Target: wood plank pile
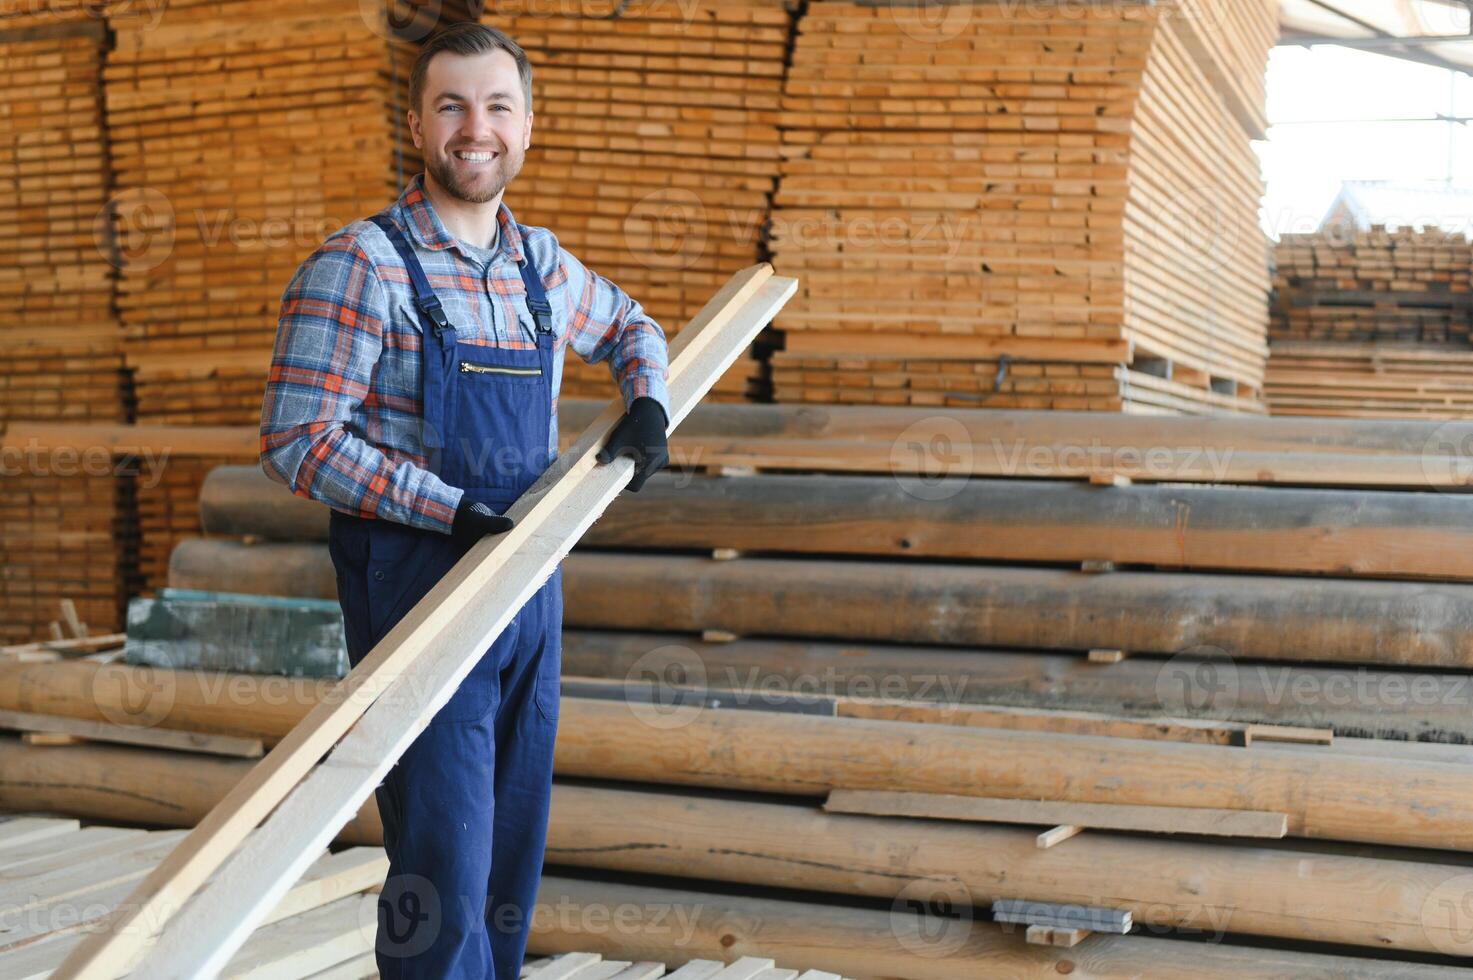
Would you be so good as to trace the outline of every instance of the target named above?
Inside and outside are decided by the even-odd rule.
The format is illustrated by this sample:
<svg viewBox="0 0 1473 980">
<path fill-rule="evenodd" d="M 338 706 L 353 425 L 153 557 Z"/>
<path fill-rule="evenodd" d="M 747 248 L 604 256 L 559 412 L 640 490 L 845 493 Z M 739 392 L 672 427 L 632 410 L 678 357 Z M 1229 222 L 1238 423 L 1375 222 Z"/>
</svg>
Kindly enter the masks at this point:
<svg viewBox="0 0 1473 980">
<path fill-rule="evenodd" d="M 18 421 L 120 422 L 128 419 L 129 397 L 118 322 L 112 307 L 116 271 L 104 221 L 110 190 L 103 116 L 104 5 L 76 3 L 39 4 L 10 0 L 0 4 L 0 217 L 0 426 Z M 101 472 L 19 448 L 0 465 L 0 545 L 6 569 L 0 577 L 0 638 L 9 643 L 45 636 L 62 599 L 72 599 L 82 618 L 97 628 L 116 629 L 128 585 L 125 566 L 134 532 L 127 506 L 132 491 L 103 458 Z"/>
<path fill-rule="evenodd" d="M 50 975 L 96 922 L 118 904 L 185 836 L 184 830 L 146 830 L 44 816 L 16 815 L 0 818 L 0 867 L 5 871 L 7 915 L 15 917 L 0 940 L 0 973 L 12 980 L 39 980 Z M 310 977 L 355 980 L 379 977 L 373 953 L 377 897 L 371 890 L 381 883 L 389 865 L 381 847 L 354 847 L 321 857 L 221 973 L 224 978 L 270 977 L 285 980 Z"/>
<path fill-rule="evenodd" d="M 506 198 L 521 222 L 551 228 L 564 246 L 593 270 L 621 286 L 670 334 L 689 320 L 733 273 L 761 259 L 761 233 L 777 178 L 781 87 L 790 16 L 782 0 L 738 0 L 717 4 L 691 4 L 644 0 L 621 5 L 617 17 L 603 0 L 548 5 L 537 0 L 490 3 L 482 20 L 511 34 L 525 48 L 534 67 L 534 131 L 524 168 Z M 571 354 L 565 360 L 562 391 L 566 397 L 605 398 L 613 391 L 606 364 L 590 366 Z M 727 374 L 713 397 L 740 401 L 761 367 L 743 359 Z"/>
<path fill-rule="evenodd" d="M 335 229 L 382 208 L 423 165 L 403 123 L 407 78 L 427 23 L 406 18 L 400 4 L 338 0 L 306 6 L 274 0 L 232 0 L 226 3 L 174 2 L 158 23 L 135 10 L 115 19 L 116 41 L 105 70 L 109 131 L 118 191 L 118 232 L 123 272 L 118 303 L 126 335 L 127 362 L 136 380 L 138 422 L 201 425 L 258 423 L 281 293 L 302 259 Z M 142 570 L 148 588 L 161 585 L 168 554 L 180 536 L 198 533 L 194 502 L 209 464 L 246 461 L 234 458 L 180 460 L 169 466 L 165 480 L 139 487 Z M 469 19 L 467 3 L 437 4 L 443 20 Z"/>
<path fill-rule="evenodd" d="M 235 0 L 224 3 L 174 4 L 157 25 L 142 17 L 119 18 L 104 77 L 113 164 L 121 202 L 140 210 L 140 219 L 119 228 L 124 261 L 119 303 L 130 354 L 192 351 L 205 369 L 239 351 L 271 346 L 281 291 L 301 260 L 331 232 L 396 198 L 404 180 L 421 166 L 402 120 L 407 76 L 417 45 L 393 36 L 382 20 L 386 7 L 334 0 L 307 8 L 274 0 Z"/>
<path fill-rule="evenodd" d="M 82 622 L 94 631 L 111 632 L 121 628 L 125 601 L 136 585 L 137 528 L 133 510 L 134 478 L 119 473 L 112 458 L 106 454 L 58 455 L 42 451 L 7 452 L 0 474 L 0 558 L 5 572 L 0 577 L 0 643 L 18 643 L 46 637 L 49 624 L 58 619 L 60 602 L 72 601 Z"/>
<path fill-rule="evenodd" d="M 1270 334 L 1271 340 L 1353 344 L 1389 342 L 1468 345 L 1473 319 L 1473 246 L 1464 235 L 1435 230 L 1401 230 L 1392 232 L 1380 227 L 1365 232 L 1334 228 L 1311 234 L 1285 234 L 1275 248 L 1274 290 Z"/>
<path fill-rule="evenodd" d="M 1447 976 L 1447 957 L 1473 954 L 1461 919 L 1473 889 L 1452 851 L 1473 847 L 1473 823 L 1460 801 L 1473 763 L 1465 674 L 1473 664 L 1473 568 L 1467 560 L 1470 498 L 1432 490 L 1467 483 L 1435 450 L 1473 433 L 1473 424 L 1316 420 L 1107 418 L 1061 413 L 960 412 L 943 471 L 903 455 L 882 475 L 734 472 L 718 458 L 704 473 L 668 475 L 618 502 L 565 563 L 564 690 L 548 861 L 557 890 L 583 904 L 668 894 L 667 905 L 757 908 L 807 928 L 703 932 L 720 950 L 851 975 L 878 956 L 895 976 L 1032 976 L 1045 964 L 1101 963 L 1102 976 L 1162 975 Z M 287 494 L 249 467 L 214 480 L 202 507 L 215 538 L 184 543 L 174 553 L 173 586 L 332 596 L 322 508 Z M 87 746 L 0 748 L 0 784 L 30 786 L 22 805 L 84 815 L 140 780 L 189 787 L 190 803 L 130 802 L 130 818 L 153 823 L 203 811 L 243 774 L 239 761 Z M 904 445 L 928 410 L 718 406 L 693 414 L 680 433 L 755 460 L 856 440 Z M 329 689 L 326 683 L 182 673 L 132 713 L 152 726 L 276 741 Z M 108 721 L 143 680 L 132 667 L 75 662 L 0 664 L 0 709 Z M 857 950 L 842 948 L 870 914 L 893 916 L 944 898 L 954 907 L 998 910 L 1003 900 L 1071 904 L 1096 917 L 1129 913 L 1154 936 L 974 923 L 955 946 L 935 947 L 940 922 L 921 912 Z M 1050 462 L 1055 437 L 1096 419 L 1101 460 L 1131 449 L 1162 486 Z M 591 944 L 586 931 L 559 925 L 544 951 L 590 950 L 623 961 L 675 959 L 654 922 Z M 1419 489 L 1365 490 L 1362 471 L 1406 472 L 1410 459 L 1425 470 Z M 985 463 L 988 434 L 1031 467 L 999 481 Z M 1208 459 L 1243 454 L 1243 471 L 1169 470 L 1185 450 Z M 1274 473 L 1318 469 L 1321 490 L 1274 486 Z M 681 888 L 609 884 L 611 874 L 688 878 Z M 343 839 L 372 843 L 371 806 Z M 1207 930 L 1233 943 L 1179 943 L 1172 934 Z M 1344 882 L 1387 882 L 1372 903 Z"/>
<path fill-rule="evenodd" d="M 1464 235 L 1435 230 L 1400 230 L 1393 233 L 1379 227 L 1362 233 L 1336 229 L 1309 235 L 1285 235 L 1277 247 L 1270 358 L 1266 390 L 1274 415 L 1468 419 L 1473 403 L 1466 390 L 1473 363 L 1473 246 Z"/>
<path fill-rule="evenodd" d="M 1210 72 L 1235 74 L 1255 60 L 1261 77 L 1274 21 L 1266 3 L 1227 16 L 1252 20 L 1254 31 L 1220 32 L 1204 47 L 1202 25 L 1178 10 L 1135 5 L 1031 7 L 1026 16 L 989 4 L 948 6 L 944 15 L 907 5 L 818 2 L 798 22 L 798 37 L 784 92 L 784 157 L 772 224 L 773 261 L 805 282 L 803 292 L 780 320 L 789 346 L 772 357 L 776 400 L 808 401 L 1208 413 L 1257 410 L 1265 354 L 1266 244 L 1255 223 L 1261 183 L 1244 124 L 1211 85 Z M 1004 387 L 1011 372 L 1021 373 L 1016 391 Z M 873 360 L 876 380 L 865 384 L 864 367 Z M 1216 59 L 1229 49 L 1236 53 L 1226 69 Z"/>
</svg>

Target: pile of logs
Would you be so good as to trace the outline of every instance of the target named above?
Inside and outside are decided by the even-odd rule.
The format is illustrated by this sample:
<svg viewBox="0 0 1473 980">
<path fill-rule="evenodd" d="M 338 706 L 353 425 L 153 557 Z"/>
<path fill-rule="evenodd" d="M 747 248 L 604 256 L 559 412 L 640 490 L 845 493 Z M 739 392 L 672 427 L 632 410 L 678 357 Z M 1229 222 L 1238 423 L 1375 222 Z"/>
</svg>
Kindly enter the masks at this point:
<svg viewBox="0 0 1473 980">
<path fill-rule="evenodd" d="M 1473 371 L 1473 247 L 1463 235 L 1433 230 L 1387 232 L 1383 227 L 1356 233 L 1334 228 L 1312 235 L 1285 235 L 1278 246 L 1271 333 L 1271 352 L 1266 390 L 1273 414 L 1389 418 L 1468 418 L 1473 404 L 1467 393 L 1467 378 Z"/>
<path fill-rule="evenodd" d="M 779 320 L 787 347 L 771 359 L 777 401 L 971 406 L 1201 414 L 1257 411 L 1266 349 L 1267 251 L 1255 219 L 1262 182 L 1248 140 L 1261 132 L 1263 67 L 1276 30 L 1272 4 L 1200 0 L 1193 4 L 1030 7 L 1025 17 L 1003 6 L 962 4 L 939 12 L 910 4 L 812 3 L 802 18 L 784 92 L 784 159 L 771 223 L 776 267 L 803 280 L 803 290 Z M 1220 83 L 1242 75 L 1257 76 L 1234 89 Z"/>
<path fill-rule="evenodd" d="M 824 938 L 758 927 L 717 944 L 803 966 L 863 974 L 855 960 L 879 956 L 899 976 L 988 976 L 995 957 L 1023 976 L 1045 964 L 1092 965 L 1110 977 L 1168 964 L 1183 975 L 1442 976 L 1438 956 L 1470 954 L 1463 916 L 1473 888 L 1453 852 L 1473 845 L 1473 826 L 1460 803 L 1473 761 L 1466 678 L 1473 661 L 1469 506 L 1455 447 L 1467 431 L 1427 423 L 1103 418 L 1062 413 L 956 413 L 944 467 L 890 447 L 929 446 L 926 409 L 831 410 L 719 405 L 694 413 L 674 442 L 675 458 L 699 462 L 620 499 L 565 564 L 564 681 L 548 881 L 584 902 L 666 894 L 684 906 L 731 889 L 763 889 L 765 897 L 712 899 L 716 907 L 789 909 Z M 0 709 L 276 741 L 329 689 L 329 682 L 66 662 L 0 668 Z M 225 469 L 208 480 L 200 507 L 210 538 L 183 542 L 173 555 L 173 586 L 331 597 L 324 511 L 246 469 Z M 0 784 L 26 787 L 23 805 L 88 816 L 124 797 L 127 820 L 172 825 L 198 818 L 243 773 L 242 762 L 133 747 L 0 745 Z M 1048 940 L 1000 919 L 1006 900 L 1084 907 L 1091 916 L 1127 916 L 1151 935 L 1051 929 Z M 592 946 L 575 930 L 550 949 L 588 948 L 623 959 L 676 959 L 675 947 L 653 927 Z M 860 932 L 867 917 L 900 914 L 904 924 L 851 951 L 835 938 Z M 344 841 L 373 842 L 371 806 L 346 830 Z M 166 806 L 128 786 L 188 786 Z M 854 472 L 814 475 L 819 446 Z M 1066 442 L 1090 417 L 1101 423 L 1092 448 Z M 642 890 L 607 883 L 609 874 L 659 876 Z M 1188 934 L 1232 935 L 1232 945 L 1180 943 Z M 966 923 L 953 935 L 934 911 L 940 902 Z M 592 407 L 566 404 L 568 430 Z"/>
</svg>

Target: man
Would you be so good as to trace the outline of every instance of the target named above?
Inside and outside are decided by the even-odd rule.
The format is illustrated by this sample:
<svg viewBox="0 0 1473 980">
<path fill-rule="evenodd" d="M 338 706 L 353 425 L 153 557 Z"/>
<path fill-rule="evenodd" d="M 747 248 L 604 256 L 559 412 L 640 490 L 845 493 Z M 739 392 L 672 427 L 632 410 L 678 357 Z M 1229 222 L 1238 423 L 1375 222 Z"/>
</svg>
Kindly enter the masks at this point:
<svg viewBox="0 0 1473 980">
<path fill-rule="evenodd" d="M 462 23 L 427 41 L 410 76 L 409 128 L 427 163 L 394 205 L 338 231 L 304 262 L 286 289 L 262 415 L 261 454 L 264 471 L 298 493 L 331 506 L 330 545 L 352 662 L 356 665 L 481 536 L 510 528 L 503 512 L 545 469 L 557 452 L 556 403 L 564 345 L 591 362 L 607 360 L 628 408 L 598 458 L 636 457 L 633 491 L 667 461 L 666 347 L 664 334 L 635 301 L 562 249 L 548 229 L 517 225 L 501 196 L 522 165 L 532 132 L 531 69 L 522 49 L 507 35 L 482 25 Z M 378 965 L 383 978 L 515 978 L 519 975 L 544 849 L 559 693 L 561 591 L 556 573 L 522 609 L 376 791 L 391 868 L 379 905 Z"/>
</svg>

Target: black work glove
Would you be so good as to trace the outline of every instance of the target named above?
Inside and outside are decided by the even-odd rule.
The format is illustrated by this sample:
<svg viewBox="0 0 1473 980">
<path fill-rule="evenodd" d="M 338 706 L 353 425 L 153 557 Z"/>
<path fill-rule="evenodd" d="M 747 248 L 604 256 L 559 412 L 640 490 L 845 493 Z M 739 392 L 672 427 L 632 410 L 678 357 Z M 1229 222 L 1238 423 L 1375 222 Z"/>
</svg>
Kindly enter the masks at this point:
<svg viewBox="0 0 1473 980">
<path fill-rule="evenodd" d="M 514 521 L 507 517 L 495 514 L 485 503 L 472 502 L 468 496 L 463 496 L 452 522 L 451 536 L 453 540 L 468 545 L 487 535 L 506 533 L 514 526 Z"/>
<path fill-rule="evenodd" d="M 621 456 L 632 456 L 636 462 L 636 470 L 627 488 L 632 492 L 639 491 L 649 476 L 665 466 L 668 461 L 668 445 L 666 433 L 668 422 L 664 409 L 657 400 L 649 397 L 640 397 L 635 399 L 624 416 L 611 432 L 604 446 L 596 455 L 597 463 L 607 463 Z"/>
</svg>

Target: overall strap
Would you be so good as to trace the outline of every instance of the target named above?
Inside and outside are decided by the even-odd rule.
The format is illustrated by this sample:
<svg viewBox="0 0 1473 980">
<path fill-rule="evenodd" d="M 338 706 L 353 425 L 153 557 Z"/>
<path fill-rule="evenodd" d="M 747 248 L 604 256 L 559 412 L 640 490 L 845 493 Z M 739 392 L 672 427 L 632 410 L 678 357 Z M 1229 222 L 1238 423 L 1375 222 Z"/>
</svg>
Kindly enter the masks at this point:
<svg viewBox="0 0 1473 980">
<path fill-rule="evenodd" d="M 517 264 L 525 287 L 528 307 L 533 316 L 538 334 L 550 334 L 552 330 L 552 310 L 540 275 L 531 262 L 530 251 L 524 243 L 524 259 Z"/>
<path fill-rule="evenodd" d="M 440 338 L 445 331 L 452 329 L 441 303 L 431 288 L 423 269 L 412 247 L 396 224 L 385 215 L 377 214 L 369 219 L 382 229 L 399 254 L 407 269 L 418 308 L 431 323 L 436 338 Z"/>
</svg>

